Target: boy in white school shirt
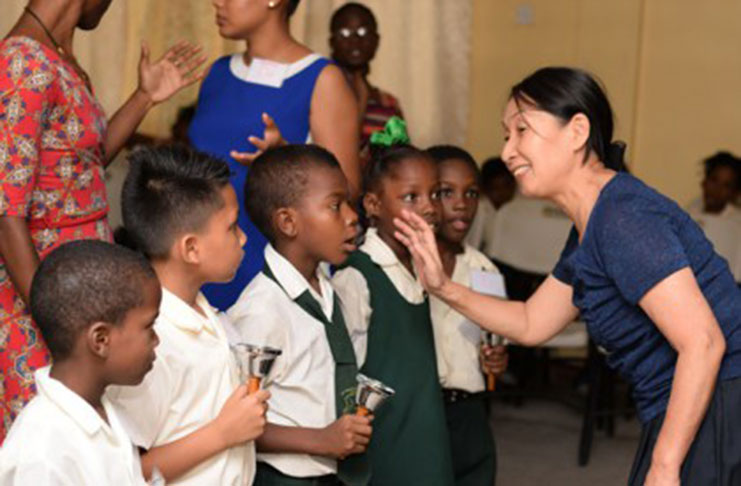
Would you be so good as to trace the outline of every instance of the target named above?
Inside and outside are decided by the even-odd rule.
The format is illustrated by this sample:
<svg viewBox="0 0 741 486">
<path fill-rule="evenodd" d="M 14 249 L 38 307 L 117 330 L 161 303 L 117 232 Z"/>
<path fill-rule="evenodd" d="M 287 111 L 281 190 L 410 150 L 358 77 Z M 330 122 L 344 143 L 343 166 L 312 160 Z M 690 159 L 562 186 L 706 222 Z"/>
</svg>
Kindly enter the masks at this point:
<svg viewBox="0 0 741 486">
<path fill-rule="evenodd" d="M 159 283 L 149 263 L 140 255 L 127 249 L 99 241 L 77 241 L 60 246 L 41 263 L 33 279 L 31 291 L 31 312 L 53 357 L 53 365 L 35 371 L 38 394 L 26 406 L 14 422 L 0 452 L 0 484 L 4 486 L 146 486 L 141 469 L 138 452 L 124 430 L 114 409 L 104 395 L 105 388 L 110 384 L 137 385 L 152 367 L 158 340 L 153 328 L 160 301 Z"/>
<path fill-rule="evenodd" d="M 371 436 L 370 418 L 354 415 L 357 362 L 338 301 L 319 262 L 342 263 L 355 248 L 357 216 L 349 204 L 347 181 L 333 155 L 317 145 L 290 145 L 268 151 L 256 159 L 250 170 L 245 187 L 245 205 L 250 218 L 270 242 L 265 251 L 265 268 L 253 280 L 227 313 L 245 343 L 269 346 L 282 350 L 264 384 L 272 394 L 265 433 L 257 440 L 258 460 L 255 486 L 302 485 L 337 485 L 360 486 L 368 484 L 369 472 L 364 453 Z"/>
<path fill-rule="evenodd" d="M 123 215 L 127 240 L 148 257 L 162 285 L 162 302 L 155 328 L 161 341 L 153 370 L 138 387 L 116 387 L 109 394 L 135 444 L 144 450 L 141 463 L 147 476 L 156 465 L 170 485 L 207 486 L 243 486 L 252 484 L 255 469 L 254 440 L 264 429 L 265 401 L 270 394 L 263 391 L 248 396 L 246 386 L 239 383 L 236 363 L 231 353 L 223 325 L 199 290 L 204 283 L 229 281 L 234 275 L 243 256 L 242 247 L 246 239 L 237 222 L 238 206 L 235 192 L 229 182 L 230 172 L 226 163 L 184 147 L 173 146 L 138 150 L 130 156 L 131 168 L 124 185 L 122 200 Z"/>
</svg>

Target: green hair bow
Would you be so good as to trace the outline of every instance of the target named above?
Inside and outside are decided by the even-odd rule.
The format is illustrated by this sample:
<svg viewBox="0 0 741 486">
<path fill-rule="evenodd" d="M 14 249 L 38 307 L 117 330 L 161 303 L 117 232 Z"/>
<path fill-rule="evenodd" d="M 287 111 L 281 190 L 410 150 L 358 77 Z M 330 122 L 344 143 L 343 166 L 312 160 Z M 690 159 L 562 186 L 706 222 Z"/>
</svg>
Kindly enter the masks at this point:
<svg viewBox="0 0 741 486">
<path fill-rule="evenodd" d="M 401 118 L 397 116 L 392 116 L 387 122 L 383 130 L 373 132 L 370 138 L 370 143 L 373 145 L 382 145 L 388 147 L 399 144 L 408 144 L 410 141 L 406 127 L 406 122 Z"/>
</svg>

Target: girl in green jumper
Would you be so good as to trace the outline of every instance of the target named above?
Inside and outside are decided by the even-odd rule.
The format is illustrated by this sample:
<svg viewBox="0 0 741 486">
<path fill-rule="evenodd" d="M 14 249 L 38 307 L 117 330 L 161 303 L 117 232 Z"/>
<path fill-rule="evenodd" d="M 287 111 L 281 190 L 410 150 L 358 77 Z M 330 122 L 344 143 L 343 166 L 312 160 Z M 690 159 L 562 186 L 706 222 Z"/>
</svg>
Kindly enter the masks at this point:
<svg viewBox="0 0 741 486">
<path fill-rule="evenodd" d="M 336 273 L 333 283 L 343 305 L 344 313 L 362 373 L 382 381 L 396 390 L 396 394 L 375 413 L 373 438 L 368 449 L 371 463 L 371 484 L 381 486 L 452 486 L 454 482 L 451 454 L 439 381 L 427 296 L 415 277 L 409 252 L 394 237 L 393 219 L 404 209 L 415 212 L 432 224 L 436 224 L 439 211 L 437 196 L 438 177 L 436 164 L 427 154 L 409 145 L 402 121 L 392 121 L 385 131 L 373 137 L 373 157 L 364 180 L 363 206 L 370 225 L 363 246 L 351 255 L 345 267 Z"/>
</svg>

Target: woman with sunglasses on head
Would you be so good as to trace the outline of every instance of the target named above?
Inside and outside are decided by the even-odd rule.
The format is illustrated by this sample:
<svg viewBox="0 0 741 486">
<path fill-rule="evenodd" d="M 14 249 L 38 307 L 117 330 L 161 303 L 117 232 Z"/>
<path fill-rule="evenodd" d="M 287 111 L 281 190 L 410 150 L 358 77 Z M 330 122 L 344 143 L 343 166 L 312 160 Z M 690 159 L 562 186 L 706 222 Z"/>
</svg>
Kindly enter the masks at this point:
<svg viewBox="0 0 741 486">
<path fill-rule="evenodd" d="M 156 62 L 151 62 L 147 46 L 142 46 L 138 88 L 109 121 L 95 97 L 88 76 L 74 56 L 73 41 L 76 30 L 95 30 L 112 0 L 31 0 L 15 25 L 0 44 L 0 343 L 0 443 L 15 417 L 36 391 L 32 371 L 49 363 L 49 354 L 28 311 L 30 283 L 41 258 L 63 243 L 80 239 L 112 240 L 107 220 L 108 206 L 103 174 L 106 166 L 123 146 L 149 109 L 200 78 L 198 68 L 204 61 L 198 49 L 186 43 L 177 44 Z"/>
<path fill-rule="evenodd" d="M 612 142 L 613 126 L 612 110 L 602 89 L 588 73 L 572 68 L 542 68 L 513 87 L 502 118 L 506 141 L 501 155 L 525 196 L 553 200 L 570 218 L 575 225 L 554 271 L 525 303 L 484 296 L 452 282 L 442 269 L 433 233 L 423 221 L 411 214 L 405 214 L 397 237 L 409 247 L 423 285 L 457 311 L 490 331 L 526 345 L 536 345 L 552 338 L 580 314 L 593 340 L 607 351 L 607 362 L 630 382 L 643 431 L 628 485 L 637 486 L 738 486 L 741 480 L 741 296 L 726 261 L 719 257 L 696 223 L 677 204 L 624 171 L 622 144 Z"/>
<path fill-rule="evenodd" d="M 389 93 L 372 85 L 368 79 L 370 71 L 370 63 L 375 56 L 380 39 L 377 29 L 377 23 L 374 15 L 370 9 L 362 4 L 352 2 L 344 5 L 335 11 L 330 21 L 330 43 L 332 59 L 342 68 L 359 103 L 359 116 L 361 133 L 360 144 L 361 148 L 366 148 L 372 133 L 383 129 L 387 121 L 394 116 L 403 117 L 399 101 Z"/>
<path fill-rule="evenodd" d="M 224 311 L 235 302 L 244 288 L 263 267 L 263 253 L 267 240 L 249 219 L 244 208 L 244 184 L 250 162 L 267 148 L 283 143 L 316 143 L 336 155 L 354 196 L 360 191 L 360 174 L 358 148 L 357 104 L 339 68 L 329 60 L 315 53 L 292 37 L 289 28 L 289 19 L 299 5 L 299 0 L 212 0 L 220 35 L 228 39 L 246 41 L 247 50 L 217 59 L 201 86 L 196 112 L 189 129 L 189 138 L 195 148 L 226 160 L 232 170 L 232 183 L 237 190 L 239 205 L 239 226 L 247 236 L 245 251 L 251 257 L 244 259 L 233 281 L 227 284 L 209 284 L 203 290 L 212 305 Z"/>
</svg>

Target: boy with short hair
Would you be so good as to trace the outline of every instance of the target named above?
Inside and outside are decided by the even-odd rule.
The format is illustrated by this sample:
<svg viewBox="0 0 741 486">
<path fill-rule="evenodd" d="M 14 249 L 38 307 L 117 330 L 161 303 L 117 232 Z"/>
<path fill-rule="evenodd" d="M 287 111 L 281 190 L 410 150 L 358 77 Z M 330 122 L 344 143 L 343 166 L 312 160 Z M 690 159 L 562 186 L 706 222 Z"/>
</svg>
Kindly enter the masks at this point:
<svg viewBox="0 0 741 486">
<path fill-rule="evenodd" d="M 255 484 L 261 486 L 292 485 L 366 485 L 370 477 L 364 453 L 371 436 L 370 418 L 354 415 L 357 363 L 338 300 L 319 262 L 342 263 L 355 248 L 357 217 L 348 200 L 348 184 L 334 156 L 320 147 L 309 145 L 289 145 L 265 152 L 252 165 L 245 187 L 245 204 L 250 218 L 270 241 L 265 251 L 265 269 L 254 278 L 227 314 L 246 343 L 275 347 L 282 350 L 265 382 L 272 395 L 265 432 L 257 442 L 259 454 Z"/>
<path fill-rule="evenodd" d="M 148 262 L 140 255 L 127 249 L 99 241 L 77 241 L 60 246 L 42 261 L 33 279 L 31 291 L 31 310 L 52 355 L 53 364 L 35 371 L 38 393 L 16 419 L 0 452 L 0 483 L 4 486 L 97 486 L 102 485 L 145 486 L 138 454 L 104 392 L 108 385 L 137 385 L 152 367 L 158 340 L 153 328 L 161 297 L 157 278 Z"/>
<path fill-rule="evenodd" d="M 210 485 L 241 486 L 251 484 L 254 473 L 254 439 L 263 433 L 266 391 L 248 395 L 246 386 L 239 384 L 236 363 L 231 353 L 223 326 L 199 289 L 205 282 L 224 282 L 232 279 L 243 255 L 244 234 L 237 225 L 238 206 L 235 192 L 229 183 L 229 169 L 225 163 L 182 146 L 140 149 L 131 155 L 131 170 L 125 182 L 122 197 L 123 216 L 128 240 L 149 258 L 161 282 L 163 298 L 155 328 L 161 340 L 154 368 L 141 385 L 131 388 L 115 388 L 110 394 L 134 442 L 145 451 L 141 459 L 146 476 L 156 465 L 170 485 Z"/>
</svg>

